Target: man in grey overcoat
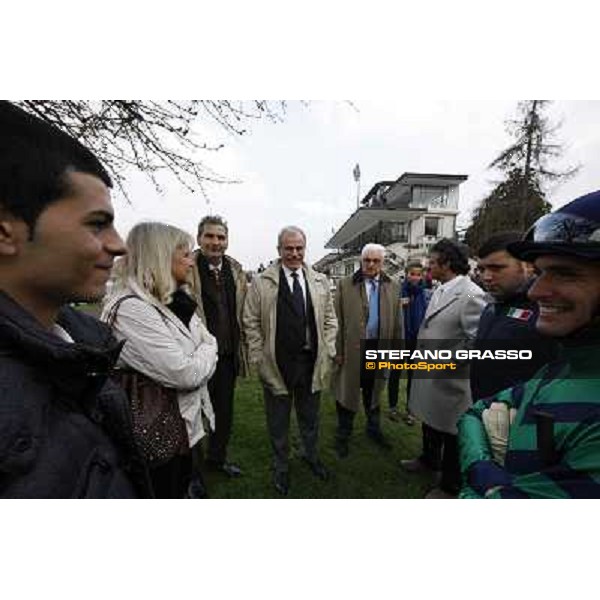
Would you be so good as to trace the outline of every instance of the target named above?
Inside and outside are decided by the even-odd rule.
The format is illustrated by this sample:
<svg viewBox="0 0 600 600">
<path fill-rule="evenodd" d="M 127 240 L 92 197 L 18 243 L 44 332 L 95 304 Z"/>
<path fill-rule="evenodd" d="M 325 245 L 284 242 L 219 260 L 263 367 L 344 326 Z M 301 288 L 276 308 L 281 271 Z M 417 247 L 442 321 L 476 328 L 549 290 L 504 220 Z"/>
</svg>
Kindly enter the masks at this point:
<svg viewBox="0 0 600 600">
<path fill-rule="evenodd" d="M 441 471 L 440 485 L 428 494 L 427 498 L 445 498 L 454 497 L 460 488 L 460 476 L 457 441 L 457 420 L 472 405 L 468 362 L 457 361 L 457 370 L 449 377 L 414 376 L 409 399 L 409 411 L 422 422 L 422 435 L 423 449 L 421 455 L 415 459 L 402 461 L 402 467 L 409 472 Z M 448 239 L 442 239 L 432 247 L 429 260 L 432 277 L 442 283 L 433 294 L 417 337 L 417 348 L 435 349 L 445 347 L 464 348 L 475 338 L 481 313 L 486 305 L 486 293 L 468 278 L 468 250 L 466 246 Z"/>
<path fill-rule="evenodd" d="M 361 370 L 362 358 L 360 351 L 360 342 L 365 339 L 367 344 L 376 345 L 379 340 L 400 339 L 403 330 L 399 294 L 399 284 L 382 271 L 385 248 L 378 244 L 367 244 L 361 251 L 361 269 L 340 281 L 336 290 L 335 305 L 339 328 L 336 343 L 336 362 L 338 366 L 334 382 L 334 391 L 338 421 L 336 436 L 336 450 L 340 459 L 348 455 L 348 444 L 352 432 L 354 418 L 362 400 L 367 420 L 367 435 L 380 446 L 386 449 L 392 447 L 382 434 L 380 423 L 380 394 L 385 385 L 385 379 L 373 377 L 374 373 Z"/>
</svg>

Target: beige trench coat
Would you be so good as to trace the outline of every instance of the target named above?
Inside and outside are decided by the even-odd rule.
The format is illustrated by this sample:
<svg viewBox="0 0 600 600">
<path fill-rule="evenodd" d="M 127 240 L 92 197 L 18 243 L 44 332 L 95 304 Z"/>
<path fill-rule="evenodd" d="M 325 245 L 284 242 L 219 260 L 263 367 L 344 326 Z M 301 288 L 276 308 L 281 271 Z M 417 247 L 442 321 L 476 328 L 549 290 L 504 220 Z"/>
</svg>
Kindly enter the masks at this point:
<svg viewBox="0 0 600 600">
<path fill-rule="evenodd" d="M 269 388 L 273 395 L 287 395 L 288 391 L 276 361 L 276 352 L 275 345 L 277 318 L 277 299 L 279 287 L 280 260 L 254 278 L 247 293 L 243 315 L 243 323 L 250 367 L 257 369 L 259 377 L 263 385 Z M 313 305 L 318 342 L 318 349 L 313 372 L 312 393 L 328 388 L 332 364 L 335 353 L 335 342 L 337 330 L 337 324 L 329 282 L 326 276 L 305 265 L 303 269 Z"/>
<path fill-rule="evenodd" d="M 361 402 L 360 375 L 362 360 L 360 353 L 360 341 L 365 338 L 366 326 L 368 318 L 368 303 L 363 274 L 359 271 L 339 281 L 335 297 L 335 305 L 339 328 L 336 344 L 337 354 L 343 356 L 343 364 L 337 367 L 333 381 L 333 389 L 336 401 L 354 412 L 358 411 Z M 382 272 L 380 278 L 380 304 L 379 339 L 401 339 L 403 335 L 402 315 L 399 294 L 399 284 Z M 376 378 L 372 401 L 373 408 L 378 405 L 380 394 L 387 381 L 383 378 Z"/>
<path fill-rule="evenodd" d="M 417 348 L 427 340 L 440 340 L 441 344 L 445 341 L 449 344 L 455 341 L 460 345 L 452 347 L 468 347 L 476 335 L 481 314 L 486 304 L 486 294 L 466 276 L 458 276 L 462 278 L 448 294 L 443 296 L 440 304 L 434 306 L 430 303 L 418 333 Z M 455 361 L 458 370 L 452 378 L 422 378 L 417 375 L 413 377 L 409 402 L 409 410 L 416 417 L 435 429 L 452 434 L 457 434 L 456 422 L 472 403 L 469 377 L 469 364 L 465 361 Z M 432 343 L 426 348 L 434 349 Z"/>
</svg>

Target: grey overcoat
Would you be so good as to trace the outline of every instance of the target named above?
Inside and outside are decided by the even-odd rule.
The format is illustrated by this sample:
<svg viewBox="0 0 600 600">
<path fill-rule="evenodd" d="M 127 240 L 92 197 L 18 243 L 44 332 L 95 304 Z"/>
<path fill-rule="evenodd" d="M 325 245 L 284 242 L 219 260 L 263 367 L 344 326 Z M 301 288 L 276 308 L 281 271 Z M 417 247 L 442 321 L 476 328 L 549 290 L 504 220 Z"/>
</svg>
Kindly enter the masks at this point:
<svg viewBox="0 0 600 600">
<path fill-rule="evenodd" d="M 434 306 L 430 303 L 418 333 L 417 348 L 424 347 L 425 340 L 457 341 L 460 347 L 465 347 L 475 338 L 481 313 L 486 304 L 486 293 L 467 277 L 459 274 L 460 279 L 451 290 L 443 294 L 440 302 Z M 458 361 L 456 376 L 452 378 L 438 375 L 436 379 L 419 377 L 416 372 L 413 378 L 409 402 L 409 411 L 419 419 L 437 430 L 453 434 L 457 433 L 456 422 L 471 404 L 471 395 L 469 377 L 469 364 L 465 361 Z M 433 349 L 433 343 L 426 348 Z"/>
</svg>

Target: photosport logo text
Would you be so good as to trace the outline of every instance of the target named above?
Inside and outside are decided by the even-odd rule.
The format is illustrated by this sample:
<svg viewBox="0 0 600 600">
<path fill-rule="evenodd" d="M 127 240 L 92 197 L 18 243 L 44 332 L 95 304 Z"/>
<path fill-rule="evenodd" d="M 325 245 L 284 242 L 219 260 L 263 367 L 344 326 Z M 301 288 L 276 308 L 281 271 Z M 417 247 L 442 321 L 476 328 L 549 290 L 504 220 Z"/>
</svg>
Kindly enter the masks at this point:
<svg viewBox="0 0 600 600">
<path fill-rule="evenodd" d="M 395 350 L 369 349 L 364 352 L 365 361 L 364 365 L 366 370 L 390 370 L 419 371 L 428 373 L 445 371 L 450 373 L 457 370 L 459 361 L 486 360 L 531 360 L 533 355 L 532 350 L 507 350 L 503 349 L 489 350 L 460 349 L 452 350 Z"/>
</svg>

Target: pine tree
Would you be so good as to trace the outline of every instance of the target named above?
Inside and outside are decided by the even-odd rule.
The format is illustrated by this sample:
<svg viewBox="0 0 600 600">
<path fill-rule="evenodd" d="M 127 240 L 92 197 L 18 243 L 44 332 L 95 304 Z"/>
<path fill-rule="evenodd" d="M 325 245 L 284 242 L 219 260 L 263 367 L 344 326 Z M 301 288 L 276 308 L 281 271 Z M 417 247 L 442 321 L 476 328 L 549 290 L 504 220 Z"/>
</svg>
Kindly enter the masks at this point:
<svg viewBox="0 0 600 600">
<path fill-rule="evenodd" d="M 466 232 L 465 239 L 473 252 L 492 234 L 508 230 L 525 232 L 535 220 L 552 209 L 546 198 L 547 188 L 552 184 L 558 184 L 574 176 L 580 167 L 573 167 L 562 170 L 553 169 L 550 164 L 564 154 L 563 145 L 554 140 L 560 124 L 553 125 L 545 114 L 551 102 L 544 100 L 528 100 L 518 103 L 518 117 L 507 122 L 507 130 L 516 141 L 493 160 L 489 167 L 497 169 L 504 173 L 504 177 L 475 210 L 472 222 Z"/>
</svg>

